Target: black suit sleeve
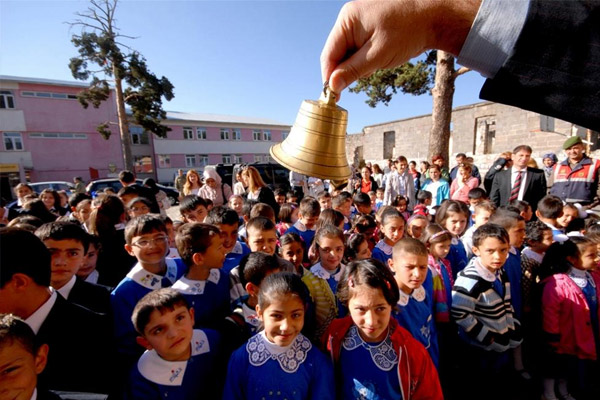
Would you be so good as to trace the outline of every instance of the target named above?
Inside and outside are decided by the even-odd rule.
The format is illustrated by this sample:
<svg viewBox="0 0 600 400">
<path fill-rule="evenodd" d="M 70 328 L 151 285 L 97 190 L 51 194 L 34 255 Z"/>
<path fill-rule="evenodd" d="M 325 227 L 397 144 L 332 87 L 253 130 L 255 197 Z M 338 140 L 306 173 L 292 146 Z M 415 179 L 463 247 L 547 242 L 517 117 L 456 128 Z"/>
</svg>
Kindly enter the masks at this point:
<svg viewBox="0 0 600 400">
<path fill-rule="evenodd" d="M 501 192 L 500 194 L 501 187 L 501 183 L 502 175 L 500 170 L 500 173 L 496 173 L 493 177 L 492 183 L 489 195 L 489 198 L 498 208 L 501 204 Z"/>
<path fill-rule="evenodd" d="M 498 72 L 495 77 L 486 81 L 480 93 L 480 98 L 514 106 L 563 119 L 596 130 L 600 130 L 600 1 L 575 0 L 563 1 L 532 0 L 524 26 L 515 46 L 513 53 Z"/>
</svg>

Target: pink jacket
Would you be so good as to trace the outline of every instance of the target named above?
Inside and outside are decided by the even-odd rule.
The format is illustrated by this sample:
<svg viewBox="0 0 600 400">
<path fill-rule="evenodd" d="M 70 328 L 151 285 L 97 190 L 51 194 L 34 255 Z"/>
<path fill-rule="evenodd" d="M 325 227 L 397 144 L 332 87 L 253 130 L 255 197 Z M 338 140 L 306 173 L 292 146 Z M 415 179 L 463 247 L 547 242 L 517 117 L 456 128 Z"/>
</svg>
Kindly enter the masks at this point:
<svg viewBox="0 0 600 400">
<path fill-rule="evenodd" d="M 467 203 L 469 202 L 468 198 L 468 194 L 470 190 L 475 188 L 479 186 L 479 182 L 477 178 L 471 177 L 467 180 L 466 184 L 459 189 L 458 182 L 458 176 L 457 179 L 453 180 L 450 187 L 450 196 L 452 200 L 461 201 Z"/>
<path fill-rule="evenodd" d="M 549 335 L 551 344 L 559 354 L 570 354 L 582 359 L 596 359 L 596 351 L 593 331 L 591 324 L 590 310 L 582 290 L 576 285 L 574 281 L 565 274 L 556 274 L 545 279 L 542 298 L 542 326 L 545 333 Z M 600 276 L 594 273 L 593 277 L 596 284 L 596 289 L 600 288 Z M 598 311 L 600 317 L 600 306 Z"/>
</svg>

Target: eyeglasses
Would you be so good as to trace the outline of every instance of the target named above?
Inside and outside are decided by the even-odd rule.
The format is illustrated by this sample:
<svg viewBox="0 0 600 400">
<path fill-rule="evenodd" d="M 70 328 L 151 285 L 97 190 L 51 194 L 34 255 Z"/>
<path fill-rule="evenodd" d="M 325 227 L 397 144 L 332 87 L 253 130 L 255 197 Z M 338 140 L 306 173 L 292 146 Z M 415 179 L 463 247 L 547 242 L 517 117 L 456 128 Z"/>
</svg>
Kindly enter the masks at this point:
<svg viewBox="0 0 600 400">
<path fill-rule="evenodd" d="M 132 245 L 140 248 L 146 248 L 154 244 L 158 244 L 159 245 L 167 243 L 169 239 L 167 236 L 162 236 L 152 239 L 141 239 L 134 243 L 132 243 Z"/>
</svg>

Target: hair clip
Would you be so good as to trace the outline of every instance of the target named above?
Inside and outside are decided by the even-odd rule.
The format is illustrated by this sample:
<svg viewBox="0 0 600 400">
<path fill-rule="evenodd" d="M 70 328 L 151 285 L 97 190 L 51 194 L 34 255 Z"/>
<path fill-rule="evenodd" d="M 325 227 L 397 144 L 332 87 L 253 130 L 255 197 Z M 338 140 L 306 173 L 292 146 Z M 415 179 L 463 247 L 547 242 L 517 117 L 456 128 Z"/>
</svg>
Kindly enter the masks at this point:
<svg viewBox="0 0 600 400">
<path fill-rule="evenodd" d="M 389 291 L 390 289 L 391 291 L 391 285 L 389 281 L 387 280 L 385 280 L 386 285 Z"/>
<path fill-rule="evenodd" d="M 352 277 L 349 277 L 348 280 L 348 285 L 350 288 L 354 288 L 355 286 L 355 285 L 354 281 Z"/>
<path fill-rule="evenodd" d="M 450 232 L 446 230 L 442 230 L 444 231 L 441 231 L 432 235 L 428 240 L 428 242 L 432 242 L 431 241 L 436 239 L 436 238 L 441 236 L 445 234 L 450 234 Z"/>
</svg>

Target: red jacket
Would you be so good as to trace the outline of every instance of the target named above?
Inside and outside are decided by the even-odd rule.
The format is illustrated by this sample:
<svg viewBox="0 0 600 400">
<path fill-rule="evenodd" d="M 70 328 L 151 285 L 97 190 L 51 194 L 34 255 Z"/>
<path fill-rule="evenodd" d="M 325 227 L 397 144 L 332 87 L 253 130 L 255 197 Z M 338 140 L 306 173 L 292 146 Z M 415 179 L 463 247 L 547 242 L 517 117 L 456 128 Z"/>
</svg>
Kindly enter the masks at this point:
<svg viewBox="0 0 600 400">
<path fill-rule="evenodd" d="M 392 331 L 391 338 L 395 351 L 399 355 L 398 370 L 398 376 L 403 400 L 441 400 L 443 396 L 436 369 L 425 347 L 411 336 L 409 332 L 399 326 L 395 319 L 391 317 L 390 322 Z M 323 344 L 330 353 L 335 366 L 338 365 L 343 339 L 354 322 L 349 316 L 344 318 L 333 320 L 323 338 Z"/>
<path fill-rule="evenodd" d="M 542 298 L 542 325 L 544 332 L 549 335 L 550 343 L 558 353 L 573 355 L 581 359 L 596 359 L 596 350 L 593 330 L 591 324 L 590 310 L 582 290 L 576 285 L 574 281 L 565 274 L 556 274 L 545 279 Z M 593 274 L 597 292 L 600 286 L 600 276 Z M 598 312 L 600 318 L 600 306 Z"/>
</svg>

